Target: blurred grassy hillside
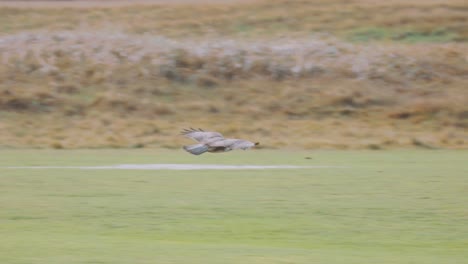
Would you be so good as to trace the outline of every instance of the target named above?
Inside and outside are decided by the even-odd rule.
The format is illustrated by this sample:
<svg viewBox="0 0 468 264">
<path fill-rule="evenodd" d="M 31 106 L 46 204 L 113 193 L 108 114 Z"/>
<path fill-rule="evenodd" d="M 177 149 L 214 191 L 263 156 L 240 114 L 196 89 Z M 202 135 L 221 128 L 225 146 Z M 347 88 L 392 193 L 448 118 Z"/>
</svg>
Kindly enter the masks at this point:
<svg viewBox="0 0 468 264">
<path fill-rule="evenodd" d="M 401 147 L 446 148 L 466 148 L 468 144 L 468 25 L 467 6 L 461 0 L 388 1 L 376 3 L 366 0 L 352 1 L 278 1 L 199 3 L 164 3 L 120 4 L 72 1 L 80 6 L 66 6 L 70 2 L 32 4 L 28 7 L 18 3 L 0 2 L 0 147 L 42 147 L 65 148 L 94 147 L 178 147 L 187 141 L 176 134 L 181 128 L 193 126 L 217 130 L 231 136 L 251 138 L 269 148 L 388 148 Z"/>
</svg>

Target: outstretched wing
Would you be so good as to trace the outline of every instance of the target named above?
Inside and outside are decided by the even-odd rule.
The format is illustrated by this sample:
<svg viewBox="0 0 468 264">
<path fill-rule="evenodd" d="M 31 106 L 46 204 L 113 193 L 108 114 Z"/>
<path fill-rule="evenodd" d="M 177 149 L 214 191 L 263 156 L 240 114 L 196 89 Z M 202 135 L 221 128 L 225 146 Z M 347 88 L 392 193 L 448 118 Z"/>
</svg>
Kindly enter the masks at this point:
<svg viewBox="0 0 468 264">
<path fill-rule="evenodd" d="M 223 139 L 225 138 L 221 134 L 217 132 L 213 132 L 203 131 L 203 130 L 199 128 L 200 129 L 189 128 L 191 129 L 185 129 L 180 133 L 183 135 L 196 141 L 201 142 L 210 142 Z"/>
<path fill-rule="evenodd" d="M 254 143 L 246 140 L 238 139 L 226 139 L 222 140 L 216 141 L 208 145 L 211 147 L 226 147 L 232 149 L 243 149 L 243 150 L 251 148 L 258 144 L 259 143 Z"/>
</svg>

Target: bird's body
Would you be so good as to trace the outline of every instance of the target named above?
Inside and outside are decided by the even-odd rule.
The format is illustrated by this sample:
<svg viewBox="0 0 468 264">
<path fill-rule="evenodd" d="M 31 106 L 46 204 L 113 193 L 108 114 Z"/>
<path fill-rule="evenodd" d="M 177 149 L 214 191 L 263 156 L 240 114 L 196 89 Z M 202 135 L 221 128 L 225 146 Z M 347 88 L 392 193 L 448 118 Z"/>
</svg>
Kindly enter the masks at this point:
<svg viewBox="0 0 468 264">
<path fill-rule="evenodd" d="M 201 129 L 186 129 L 181 132 L 181 134 L 198 142 L 197 144 L 189 145 L 183 147 L 186 151 L 197 156 L 206 152 L 217 153 L 230 151 L 236 149 L 241 149 L 245 150 L 253 147 L 259 144 L 258 142 L 256 143 L 241 139 L 227 139 L 223 137 L 220 133 L 216 132 L 212 132 L 204 131 Z"/>
</svg>

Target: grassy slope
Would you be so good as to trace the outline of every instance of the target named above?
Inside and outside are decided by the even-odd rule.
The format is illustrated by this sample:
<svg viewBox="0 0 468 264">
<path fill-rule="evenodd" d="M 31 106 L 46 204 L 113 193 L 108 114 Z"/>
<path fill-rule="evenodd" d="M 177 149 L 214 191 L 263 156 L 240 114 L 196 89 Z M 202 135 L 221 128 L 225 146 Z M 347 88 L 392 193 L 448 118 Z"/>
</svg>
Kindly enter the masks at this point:
<svg viewBox="0 0 468 264">
<path fill-rule="evenodd" d="M 160 2 L 153 5 L 136 5 L 125 6 L 108 4 L 106 8 L 96 8 L 90 1 L 90 8 L 51 8 L 49 4 L 42 8 L 18 9 L 7 7 L 0 9 L 0 21 L 3 26 L 2 33 L 8 33 L 34 29 L 44 29 L 63 30 L 111 28 L 120 29 L 134 33 L 148 33 L 174 37 L 196 37 L 210 35 L 238 35 L 244 37 L 251 37 L 279 35 L 299 36 L 316 32 L 325 32 L 358 39 L 389 39 L 413 41 L 467 41 L 468 33 L 466 26 L 466 6 L 463 0 L 437 1 L 395 1 L 374 3 L 367 0 L 349 1 L 330 0 L 293 1 L 275 0 L 273 1 L 251 1 L 250 5 L 242 1 L 238 3 L 220 1 L 218 4 L 194 4 L 166 5 Z M 390 16 L 381 16 L 386 13 L 394 15 Z M 61 3 L 55 4 L 60 7 Z"/>
<path fill-rule="evenodd" d="M 466 8 L 461 0 L 439 1 L 382 1 L 376 3 L 360 1 L 261 1 L 248 4 L 164 5 L 88 8 L 24 8 L 0 7 L 0 147 L 78 148 L 89 147 L 137 147 L 146 146 L 179 147 L 182 141 L 176 133 L 185 126 L 200 126 L 206 129 L 215 129 L 232 136 L 258 138 L 268 148 L 389 148 L 414 146 L 452 148 L 466 148 L 468 144 L 468 94 L 466 88 L 468 69 L 467 53 Z"/>
<path fill-rule="evenodd" d="M 349 167 L 300 170 L 231 171 L 116 171 L 44 170 L 16 170 L 0 169 L 2 188 L 0 203 L 2 234 L 0 262 L 9 263 L 235 263 L 467 263 L 468 230 L 466 223 L 468 171 L 466 163 L 468 155 L 467 151 L 387 151 L 383 152 L 357 151 L 339 152 L 333 151 L 293 152 L 265 151 L 235 152 L 225 155 L 210 155 L 195 157 L 172 151 L 136 150 L 105 150 L 49 151 L 9 150 L 2 153 L 0 165 L 87 165 L 129 163 L 160 163 L 279 164 L 337 165 Z"/>
</svg>

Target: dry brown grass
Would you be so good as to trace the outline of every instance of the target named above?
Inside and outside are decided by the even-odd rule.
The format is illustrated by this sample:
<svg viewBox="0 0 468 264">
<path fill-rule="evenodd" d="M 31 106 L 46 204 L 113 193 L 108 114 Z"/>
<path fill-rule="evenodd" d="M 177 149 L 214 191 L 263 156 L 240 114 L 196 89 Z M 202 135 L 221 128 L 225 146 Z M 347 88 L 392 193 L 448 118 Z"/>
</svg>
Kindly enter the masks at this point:
<svg viewBox="0 0 468 264">
<path fill-rule="evenodd" d="M 468 51 L 465 17 L 460 16 L 464 8 L 460 1 L 418 1 L 410 5 L 402 1 L 392 1 L 373 5 L 361 0 L 353 2 L 326 1 L 262 2 L 239 5 L 213 4 L 200 6 L 166 5 L 73 9 L 44 8 L 40 9 L 0 8 L 0 21 L 5 29 L 0 36 L 0 146 L 69 148 L 82 147 L 178 147 L 187 141 L 177 135 L 180 128 L 194 126 L 217 130 L 229 135 L 260 140 L 265 147 L 318 148 L 350 148 L 437 147 L 466 148 L 468 144 Z M 378 12 L 396 14 L 383 17 Z M 350 42 L 349 38 L 365 42 Z"/>
<path fill-rule="evenodd" d="M 91 8 L 111 8 L 133 6 L 137 5 L 140 6 L 169 5 L 196 5 L 217 4 L 215 5 L 224 4 L 235 4 L 250 3 L 257 0 L 19 0 L 0 0 L 0 6 L 4 7 L 23 8 L 36 8 L 40 9 L 63 8 L 78 8 L 82 9 Z"/>
<path fill-rule="evenodd" d="M 176 5 L 164 3 L 166 1 L 137 1 L 132 5 L 119 1 L 105 1 L 103 6 L 96 8 L 95 4 L 102 1 L 78 1 L 35 4 L 28 3 L 29 8 L 14 8 L 21 4 L 15 3 L 8 7 L 6 1 L 0 9 L 0 22 L 3 28 L 2 33 L 12 33 L 24 30 L 46 29 L 51 30 L 115 30 L 139 34 L 143 33 L 177 37 L 231 36 L 255 38 L 262 36 L 302 36 L 319 32 L 329 33 L 353 39 L 373 39 L 415 41 L 430 39 L 440 41 L 467 41 L 468 37 L 467 22 L 467 7 L 463 0 L 438 1 L 378 1 L 371 3 L 367 0 L 348 1 L 332 0 L 288 1 L 284 0 L 262 1 L 239 1 L 210 1 L 203 0 L 201 5 L 185 0 Z M 73 5 L 83 5 L 80 9 L 73 8 Z M 60 8 L 50 8 L 51 4 Z"/>
</svg>

